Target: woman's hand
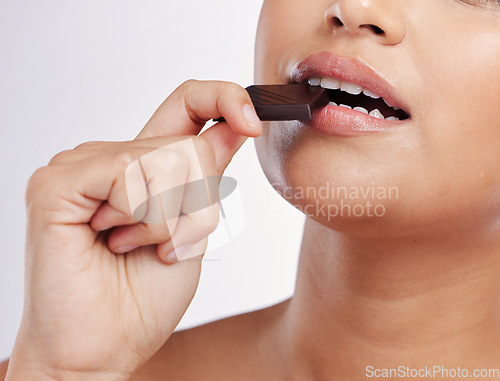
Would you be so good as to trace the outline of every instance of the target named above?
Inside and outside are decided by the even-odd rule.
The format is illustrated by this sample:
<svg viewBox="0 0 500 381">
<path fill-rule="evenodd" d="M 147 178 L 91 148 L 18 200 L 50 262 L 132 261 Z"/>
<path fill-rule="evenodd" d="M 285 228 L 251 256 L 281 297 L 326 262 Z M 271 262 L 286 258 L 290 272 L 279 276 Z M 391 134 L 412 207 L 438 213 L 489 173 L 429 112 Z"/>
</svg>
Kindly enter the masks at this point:
<svg viewBox="0 0 500 381">
<path fill-rule="evenodd" d="M 48 165 L 37 170 L 30 179 L 26 194 L 27 216 L 25 307 L 22 322 L 10 363 L 7 379 L 92 379 L 126 379 L 161 347 L 172 333 L 192 300 L 198 283 L 201 267 L 201 255 L 206 249 L 208 234 L 214 230 L 218 221 L 218 209 L 216 204 L 171 220 L 167 223 L 142 223 L 132 213 L 139 204 L 154 195 L 208 176 L 221 176 L 232 157 L 248 136 L 259 136 L 261 127 L 247 92 L 238 85 L 224 82 L 188 81 L 175 90 L 159 108 L 135 140 L 124 142 L 90 142 L 56 155 Z M 186 205 L 185 193 L 177 197 L 171 192 L 165 192 L 162 207 L 179 215 Z M 206 121 L 223 115 L 227 122 L 217 124 L 198 136 Z M 142 215 L 143 221 L 155 213 L 162 215 L 149 204 Z M 181 258 L 194 257 L 188 261 L 174 262 L 173 248 Z"/>
</svg>

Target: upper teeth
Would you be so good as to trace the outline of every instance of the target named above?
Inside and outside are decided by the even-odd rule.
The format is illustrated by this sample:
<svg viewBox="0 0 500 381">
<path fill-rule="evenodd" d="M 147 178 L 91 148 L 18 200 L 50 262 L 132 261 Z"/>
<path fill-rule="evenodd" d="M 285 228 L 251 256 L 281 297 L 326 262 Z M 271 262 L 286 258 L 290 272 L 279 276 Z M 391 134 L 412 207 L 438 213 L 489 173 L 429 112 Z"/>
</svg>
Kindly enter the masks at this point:
<svg viewBox="0 0 500 381">
<path fill-rule="evenodd" d="M 341 81 L 334 78 L 325 77 L 321 78 L 310 78 L 308 81 L 309 85 L 314 86 L 320 86 L 324 88 L 329 89 L 335 90 L 339 89 L 346 92 L 350 94 L 357 95 L 363 92 L 367 96 L 375 99 L 382 98 L 379 95 L 367 89 L 365 89 L 358 85 L 345 81 Z"/>
<path fill-rule="evenodd" d="M 366 95 L 372 98 L 376 99 L 380 98 L 380 96 L 373 92 L 367 89 L 365 89 L 364 88 L 363 93 Z"/>
<path fill-rule="evenodd" d="M 361 93 L 363 89 L 362 87 L 348 82 L 342 82 L 341 85 L 341 90 L 354 95 L 357 95 Z"/>
<path fill-rule="evenodd" d="M 358 85 L 346 81 L 342 81 L 334 78 L 324 77 L 318 77 L 316 78 L 310 78 L 308 81 L 309 85 L 314 86 L 320 86 L 327 89 L 337 90 L 339 89 L 350 94 L 357 95 L 363 92 L 363 94 L 374 99 L 381 98 L 379 95 L 367 89 L 365 89 Z M 379 110 L 377 109 L 371 112 L 370 115 L 378 118 L 383 117 Z M 391 105 L 386 101 L 382 98 L 387 105 L 398 111 L 400 109 Z M 346 107 L 351 107 L 346 105 L 340 105 Z M 354 108 L 355 110 L 358 108 Z"/>
<path fill-rule="evenodd" d="M 322 80 L 320 79 L 322 78 L 310 78 L 308 81 L 309 85 L 314 86 L 320 86 Z"/>
<path fill-rule="evenodd" d="M 339 89 L 340 87 L 341 82 L 340 81 L 333 78 L 329 78 L 325 77 L 326 78 L 317 78 L 312 80 L 314 81 L 312 82 L 317 83 L 319 79 L 319 85 L 324 88 L 331 89 Z"/>
</svg>

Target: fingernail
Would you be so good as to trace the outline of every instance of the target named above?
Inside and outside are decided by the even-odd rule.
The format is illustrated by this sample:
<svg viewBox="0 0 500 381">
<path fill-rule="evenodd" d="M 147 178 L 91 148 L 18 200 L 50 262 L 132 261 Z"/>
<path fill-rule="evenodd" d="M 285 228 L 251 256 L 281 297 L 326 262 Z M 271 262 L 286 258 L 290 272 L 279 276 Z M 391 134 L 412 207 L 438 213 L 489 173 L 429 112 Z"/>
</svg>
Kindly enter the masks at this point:
<svg viewBox="0 0 500 381">
<path fill-rule="evenodd" d="M 133 250 L 139 246 L 136 245 L 123 245 L 125 246 L 121 246 L 116 249 L 116 252 L 120 253 L 124 253 L 129 252 Z"/>
<path fill-rule="evenodd" d="M 253 107 L 246 103 L 243 107 L 243 114 L 247 122 L 248 126 L 254 129 L 259 129 L 263 126 Z"/>
<path fill-rule="evenodd" d="M 193 244 L 185 244 L 173 250 L 167 254 L 166 259 L 167 262 L 172 263 L 178 262 L 179 260 L 186 259 L 182 257 L 189 249 L 192 245 Z"/>
<path fill-rule="evenodd" d="M 177 256 L 175 250 L 172 250 L 167 254 L 165 258 L 166 262 L 170 263 L 174 263 L 178 262 Z"/>
</svg>

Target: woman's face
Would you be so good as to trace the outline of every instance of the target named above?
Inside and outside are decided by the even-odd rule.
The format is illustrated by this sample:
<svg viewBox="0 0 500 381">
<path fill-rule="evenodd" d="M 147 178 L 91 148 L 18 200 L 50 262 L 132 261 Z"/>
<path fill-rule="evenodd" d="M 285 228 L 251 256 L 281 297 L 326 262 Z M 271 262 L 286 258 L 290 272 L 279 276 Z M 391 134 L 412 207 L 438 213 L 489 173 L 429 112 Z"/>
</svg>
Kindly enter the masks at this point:
<svg viewBox="0 0 500 381">
<path fill-rule="evenodd" d="M 356 85 L 350 91 L 355 93 L 364 87 L 403 109 L 410 117 L 400 121 L 382 121 L 357 111 L 328 106 L 311 122 L 269 122 L 256 143 L 260 162 L 270 182 L 285 198 L 318 221 L 335 229 L 367 236 L 416 236 L 421 233 L 443 233 L 443 229 L 457 232 L 493 223 L 500 214 L 500 90 L 500 4 L 493 0 L 265 0 L 260 19 L 256 47 L 256 84 L 307 82 L 310 78 L 329 77 Z M 380 101 L 361 95 L 341 99 L 350 107 L 363 106 L 370 112 Z M 381 112 L 403 118 L 402 113 L 381 105 Z M 325 79 L 322 85 L 335 87 L 335 81 Z"/>
</svg>

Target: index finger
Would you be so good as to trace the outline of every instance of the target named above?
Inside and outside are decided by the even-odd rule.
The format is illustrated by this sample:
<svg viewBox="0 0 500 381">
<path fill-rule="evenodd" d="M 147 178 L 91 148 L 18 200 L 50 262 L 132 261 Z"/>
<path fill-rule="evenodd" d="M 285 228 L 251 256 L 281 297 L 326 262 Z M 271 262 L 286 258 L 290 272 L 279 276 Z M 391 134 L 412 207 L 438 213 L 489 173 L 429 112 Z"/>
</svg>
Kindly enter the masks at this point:
<svg viewBox="0 0 500 381">
<path fill-rule="evenodd" d="M 193 135 L 198 135 L 208 120 L 223 116 L 233 131 L 238 134 L 250 137 L 260 136 L 262 126 L 253 106 L 250 96 L 244 88 L 234 83 L 221 81 L 205 81 L 189 80 L 180 85 L 159 107 L 135 139 L 140 139 L 158 136 Z"/>
</svg>

